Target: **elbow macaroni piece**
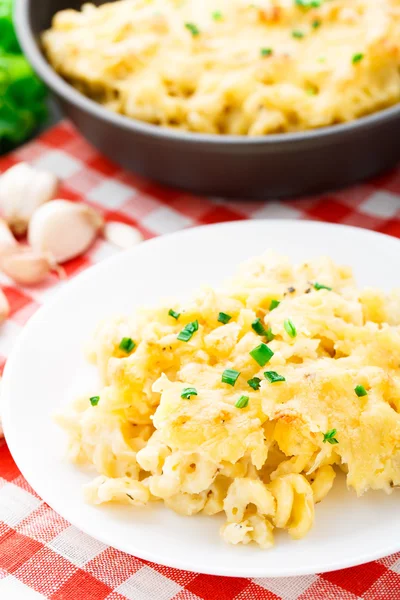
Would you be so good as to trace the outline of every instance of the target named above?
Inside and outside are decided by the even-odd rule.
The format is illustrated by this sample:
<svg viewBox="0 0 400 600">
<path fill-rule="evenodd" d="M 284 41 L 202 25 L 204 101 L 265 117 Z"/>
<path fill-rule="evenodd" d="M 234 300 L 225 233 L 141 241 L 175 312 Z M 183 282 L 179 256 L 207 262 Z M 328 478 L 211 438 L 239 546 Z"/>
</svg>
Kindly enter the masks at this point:
<svg viewBox="0 0 400 600">
<path fill-rule="evenodd" d="M 80 91 L 113 111 L 153 124 L 202 133 L 260 136 L 266 134 L 311 129 L 352 120 L 395 104 L 400 100 L 400 12 L 398 0 L 321 0 L 317 6 L 300 6 L 292 0 L 265 0 L 255 3 L 242 0 L 202 0 L 120 0 L 97 7 L 85 3 L 80 11 L 64 10 L 55 14 L 51 28 L 42 35 L 43 46 L 51 65 Z"/>
<path fill-rule="evenodd" d="M 273 545 L 275 529 L 285 529 L 294 540 L 305 536 L 314 523 L 314 505 L 322 501 L 332 488 L 338 466 L 345 474 L 348 485 L 359 495 L 372 488 L 389 492 L 400 483 L 400 386 L 398 359 L 400 352 L 400 293 L 357 289 L 350 270 L 322 257 L 294 267 L 288 260 L 269 252 L 242 265 L 234 276 L 218 290 L 204 288 L 182 307 L 176 303 L 140 310 L 132 319 L 118 318 L 100 324 L 91 346 L 90 357 L 97 365 L 104 386 L 97 393 L 100 401 L 93 407 L 87 397 L 80 397 L 58 420 L 69 436 L 69 458 L 79 464 L 90 464 L 98 476 L 85 487 L 85 499 L 92 504 L 119 502 L 139 506 L 160 501 L 180 515 L 219 514 L 227 519 L 221 528 L 222 538 L 233 544 L 257 543 L 263 549 Z M 255 321 L 275 336 L 267 344 L 273 354 L 262 368 L 250 353 L 267 339 L 254 330 Z M 131 335 L 136 345 L 129 354 L 120 350 L 118 341 Z M 239 373 L 234 386 L 222 381 L 222 373 L 228 368 Z M 198 323 L 187 342 L 178 339 L 178 334 L 190 323 Z M 289 318 L 296 332 L 292 338 L 284 324 Z M 226 325 L 219 320 L 220 311 L 231 317 Z M 356 395 L 355 386 L 363 386 L 365 395 Z M 176 319 L 169 314 L 171 305 L 180 316 Z M 196 393 L 184 394 L 184 388 L 194 388 Z M 282 377 L 271 381 L 271 371 Z M 244 395 L 247 399 L 243 406 L 237 401 Z"/>
</svg>

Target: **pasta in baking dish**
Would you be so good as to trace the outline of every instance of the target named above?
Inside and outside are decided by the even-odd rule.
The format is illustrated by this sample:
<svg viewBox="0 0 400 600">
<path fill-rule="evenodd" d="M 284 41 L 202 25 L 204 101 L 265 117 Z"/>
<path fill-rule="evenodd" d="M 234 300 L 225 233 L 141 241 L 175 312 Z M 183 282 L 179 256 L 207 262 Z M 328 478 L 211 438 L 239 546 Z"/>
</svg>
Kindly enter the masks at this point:
<svg viewBox="0 0 400 600">
<path fill-rule="evenodd" d="M 96 396 L 79 398 L 58 420 L 69 434 L 69 457 L 78 464 L 92 464 L 98 476 L 84 488 L 87 501 L 97 504 L 113 501 L 140 506 L 158 500 L 181 515 L 220 513 L 226 517 L 220 534 L 232 544 L 255 542 L 264 549 L 272 546 L 274 529 L 285 529 L 295 540 L 307 534 L 314 522 L 314 508 L 330 491 L 338 468 L 345 472 L 348 486 L 360 495 L 370 489 L 390 492 L 400 481 L 400 291 L 385 293 L 376 289 L 357 289 L 349 268 L 336 265 L 327 257 L 294 266 L 286 259 L 269 252 L 242 265 L 235 276 L 218 289 L 203 288 L 189 302 L 142 309 L 129 318 L 119 317 L 101 323 L 90 346 L 89 356 L 98 366 L 103 382 Z"/>
<path fill-rule="evenodd" d="M 81 11 L 63 10 L 55 15 L 51 28 L 42 35 L 43 46 L 52 67 L 82 92 L 114 111 L 149 123 L 203 133 L 259 136 L 265 134 L 305 130 L 349 121 L 397 103 L 400 98 L 400 0 L 392 0 L 207 0 L 121 0 L 98 7 L 86 3 Z"/>
</svg>

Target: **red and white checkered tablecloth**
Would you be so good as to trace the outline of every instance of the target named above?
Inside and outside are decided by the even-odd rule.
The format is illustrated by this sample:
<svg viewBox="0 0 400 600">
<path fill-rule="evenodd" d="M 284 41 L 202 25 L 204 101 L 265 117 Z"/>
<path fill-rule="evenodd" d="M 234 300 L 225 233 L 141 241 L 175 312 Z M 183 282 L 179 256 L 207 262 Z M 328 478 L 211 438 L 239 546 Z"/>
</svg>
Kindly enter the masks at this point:
<svg viewBox="0 0 400 600">
<path fill-rule="evenodd" d="M 358 600 L 400 600 L 400 553 L 366 565 L 331 573 L 279 579 L 265 578 L 252 579 L 209 576 L 164 567 L 130 556 L 105 545 L 82 533 L 59 516 L 42 501 L 20 474 L 8 450 L 4 440 L 0 444 L 0 600 L 172 600 Z M 164 188 L 124 171 L 100 155 L 80 137 L 70 124 L 63 122 L 33 142 L 0 160 L 0 173 L 21 160 L 55 172 L 62 180 L 60 196 L 75 201 L 84 201 L 100 210 L 106 219 L 126 222 L 138 227 L 147 238 L 195 225 L 242 219 L 275 218 L 311 219 L 355 225 L 400 237 L 400 168 L 365 184 L 322 196 L 283 201 L 226 200 L 222 198 L 203 198 Z M 18 287 L 0 273 L 0 284 L 11 304 L 11 316 L 0 328 L 0 366 L 1 370 L 18 334 L 29 318 L 64 282 L 50 277 L 44 284 L 30 288 Z M 87 254 L 66 264 L 67 278 L 118 251 L 103 240 L 98 240 Z"/>
</svg>

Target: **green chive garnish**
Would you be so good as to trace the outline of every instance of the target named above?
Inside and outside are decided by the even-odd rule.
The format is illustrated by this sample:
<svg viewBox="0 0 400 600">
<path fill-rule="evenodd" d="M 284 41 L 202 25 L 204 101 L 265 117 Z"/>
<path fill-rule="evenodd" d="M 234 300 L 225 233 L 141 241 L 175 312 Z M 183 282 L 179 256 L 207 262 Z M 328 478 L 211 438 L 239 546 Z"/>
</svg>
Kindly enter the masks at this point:
<svg viewBox="0 0 400 600">
<path fill-rule="evenodd" d="M 193 23 L 185 23 L 185 27 L 190 31 L 193 37 L 195 37 L 199 35 L 200 33 L 200 31 L 198 27 Z"/>
<path fill-rule="evenodd" d="M 362 397 L 367 395 L 368 394 L 364 386 L 362 385 L 357 385 L 354 389 L 355 392 L 358 397 Z"/>
<path fill-rule="evenodd" d="M 225 324 L 227 324 L 232 318 L 231 316 L 223 312 L 219 312 L 218 318 L 217 320 L 222 323 Z"/>
<path fill-rule="evenodd" d="M 278 307 L 280 303 L 280 301 L 273 299 L 270 303 L 269 310 L 271 311 Z"/>
<path fill-rule="evenodd" d="M 128 354 L 133 351 L 136 345 L 134 341 L 129 337 L 123 337 L 119 345 L 119 349 Z"/>
<path fill-rule="evenodd" d="M 364 57 L 364 54 L 362 53 L 357 53 L 352 56 L 352 63 L 355 64 L 359 63 Z"/>
<path fill-rule="evenodd" d="M 198 320 L 195 320 L 195 321 L 188 323 L 179 334 L 178 333 L 177 339 L 181 341 L 188 342 L 196 331 L 198 330 Z"/>
<path fill-rule="evenodd" d="M 332 291 L 332 288 L 328 286 L 326 286 L 317 282 L 316 281 L 313 285 L 313 287 L 317 290 L 326 289 L 324 290 Z"/>
<path fill-rule="evenodd" d="M 262 57 L 266 57 L 271 56 L 273 52 L 272 48 L 261 48 L 260 53 Z"/>
<path fill-rule="evenodd" d="M 98 402 L 99 404 L 100 396 L 92 396 L 94 397 L 90 397 L 90 402 L 92 406 L 97 406 Z"/>
<path fill-rule="evenodd" d="M 339 443 L 337 439 L 334 436 L 336 435 L 337 431 L 336 429 L 332 429 L 327 432 L 328 433 L 323 434 L 323 443 L 325 443 L 327 442 L 331 444 L 337 444 Z"/>
<path fill-rule="evenodd" d="M 261 379 L 257 377 L 250 378 L 247 382 L 250 387 L 256 391 L 260 389 L 260 387 Z"/>
<path fill-rule="evenodd" d="M 240 397 L 235 404 L 235 408 L 236 407 L 241 409 L 242 408 L 248 407 L 247 406 L 249 402 L 249 397 L 244 395 Z"/>
<path fill-rule="evenodd" d="M 319 8 L 324 0 L 295 0 L 295 4 L 300 7 L 303 8 Z"/>
<path fill-rule="evenodd" d="M 222 382 L 234 386 L 240 374 L 241 373 L 233 369 L 225 369 L 222 375 Z"/>
<path fill-rule="evenodd" d="M 168 315 L 172 317 L 177 320 L 179 317 L 181 313 L 178 313 L 172 309 L 170 309 L 168 313 Z"/>
<path fill-rule="evenodd" d="M 302 32 L 298 30 L 293 30 L 292 33 L 292 37 L 296 39 L 301 39 L 303 38 L 305 34 Z"/>
<path fill-rule="evenodd" d="M 222 20 L 223 16 L 221 12 L 222 11 L 214 11 L 212 14 L 212 18 L 216 21 Z"/>
<path fill-rule="evenodd" d="M 312 23 L 312 28 L 315 29 L 319 28 L 321 25 L 321 21 L 319 19 L 315 19 Z"/>
<path fill-rule="evenodd" d="M 284 327 L 289 336 L 292 338 L 296 337 L 297 333 L 297 331 L 294 325 L 290 319 L 286 319 L 284 322 Z"/>
<path fill-rule="evenodd" d="M 260 318 L 258 318 L 254 320 L 251 325 L 254 331 L 259 335 L 263 336 L 267 335 L 267 332 Z"/>
<path fill-rule="evenodd" d="M 190 397 L 196 395 L 198 395 L 197 390 L 193 387 L 188 387 L 183 389 L 181 394 L 181 398 L 188 399 L 192 398 Z"/>
<path fill-rule="evenodd" d="M 249 353 L 256 362 L 262 367 L 266 365 L 270 360 L 274 354 L 274 353 L 265 343 L 261 343 L 260 345 L 255 348 Z"/>
<path fill-rule="evenodd" d="M 264 372 L 264 374 L 265 378 L 271 383 L 280 382 L 286 381 L 285 377 L 282 376 L 277 373 L 278 372 L 272 371 L 268 371 Z"/>
</svg>

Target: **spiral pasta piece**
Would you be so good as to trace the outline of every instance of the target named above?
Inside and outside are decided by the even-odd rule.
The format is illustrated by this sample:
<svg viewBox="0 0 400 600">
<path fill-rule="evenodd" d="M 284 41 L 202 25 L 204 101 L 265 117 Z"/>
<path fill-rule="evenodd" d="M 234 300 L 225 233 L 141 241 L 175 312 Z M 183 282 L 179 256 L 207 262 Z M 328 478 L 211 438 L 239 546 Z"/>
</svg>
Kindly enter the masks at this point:
<svg viewBox="0 0 400 600">
<path fill-rule="evenodd" d="M 314 519 L 314 507 L 313 492 L 311 486 L 305 477 L 299 474 L 291 474 L 276 479 L 267 485 L 268 490 L 276 500 L 276 511 L 272 521 L 277 528 L 286 528 L 293 539 L 299 539 L 306 535 L 313 525 Z"/>
</svg>

